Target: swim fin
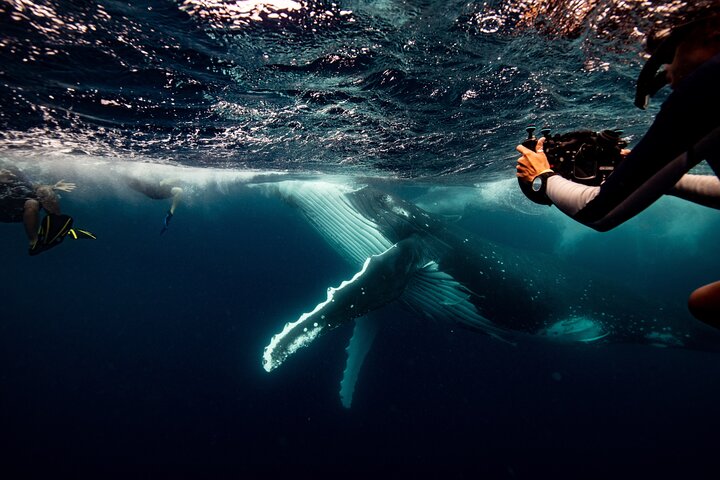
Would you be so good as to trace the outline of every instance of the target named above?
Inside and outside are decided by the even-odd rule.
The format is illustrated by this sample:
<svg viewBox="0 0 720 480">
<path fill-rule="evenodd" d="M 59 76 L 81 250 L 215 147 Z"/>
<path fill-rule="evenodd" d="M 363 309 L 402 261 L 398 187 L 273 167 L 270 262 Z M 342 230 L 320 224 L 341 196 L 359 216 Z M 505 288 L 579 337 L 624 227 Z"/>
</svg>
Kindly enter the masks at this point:
<svg viewBox="0 0 720 480">
<path fill-rule="evenodd" d="M 164 218 L 163 222 L 163 226 L 160 232 L 160 236 L 161 235 L 168 229 L 170 221 L 173 217 L 173 213 L 169 210 L 168 210 L 166 215 Z"/>
<path fill-rule="evenodd" d="M 29 255 L 33 256 L 37 255 L 58 245 L 69 235 L 76 239 L 96 239 L 95 235 L 84 230 L 72 228 L 73 222 L 73 218 L 67 215 L 63 215 L 47 214 L 42 221 L 38 233 L 38 237 L 34 244 L 29 248 Z"/>
<path fill-rule="evenodd" d="M 92 233 L 85 230 L 71 228 L 66 235 L 73 237 L 72 238 L 76 240 L 79 239 L 90 239 L 95 240 L 97 237 Z"/>
</svg>

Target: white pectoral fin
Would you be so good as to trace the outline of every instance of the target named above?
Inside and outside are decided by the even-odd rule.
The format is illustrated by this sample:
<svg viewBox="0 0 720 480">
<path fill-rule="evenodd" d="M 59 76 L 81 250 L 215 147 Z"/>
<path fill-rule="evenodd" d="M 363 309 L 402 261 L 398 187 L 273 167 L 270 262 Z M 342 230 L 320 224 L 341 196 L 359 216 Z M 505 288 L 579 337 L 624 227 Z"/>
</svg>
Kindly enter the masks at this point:
<svg viewBox="0 0 720 480">
<path fill-rule="evenodd" d="M 356 319 L 353 334 L 346 348 L 347 357 L 346 364 L 340 384 L 340 396 L 342 405 L 348 409 L 351 407 L 356 384 L 366 356 L 373 342 L 379 326 L 379 322 L 372 313 L 361 318 Z"/>
<path fill-rule="evenodd" d="M 409 238 L 391 247 L 381 254 L 370 257 L 365 262 L 362 269 L 349 280 L 343 281 L 339 287 L 328 289 L 327 299 L 316 306 L 314 310 L 301 316 L 297 321 L 286 324 L 283 330 L 272 338 L 263 355 L 263 366 L 268 372 L 276 368 L 289 356 L 322 334 L 385 305 L 399 297 L 416 269 L 416 244 L 414 238 Z"/>
</svg>

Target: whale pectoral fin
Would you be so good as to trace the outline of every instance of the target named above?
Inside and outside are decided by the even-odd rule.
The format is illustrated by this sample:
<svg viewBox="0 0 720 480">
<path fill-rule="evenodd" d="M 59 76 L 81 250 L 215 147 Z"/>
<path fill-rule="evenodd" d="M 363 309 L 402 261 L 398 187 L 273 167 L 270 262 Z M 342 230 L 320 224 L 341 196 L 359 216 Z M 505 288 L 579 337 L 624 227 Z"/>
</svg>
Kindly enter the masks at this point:
<svg viewBox="0 0 720 480">
<path fill-rule="evenodd" d="M 268 372 L 276 368 L 289 356 L 299 349 L 307 345 L 314 339 L 330 330 L 377 309 L 398 298 L 403 292 L 409 280 L 417 270 L 418 242 L 414 237 L 409 237 L 391 247 L 381 254 L 370 257 L 365 261 L 362 269 L 349 280 L 343 281 L 339 287 L 328 289 L 327 299 L 316 306 L 314 310 L 301 316 L 297 321 L 286 324 L 283 330 L 272 338 L 263 355 L 263 366 Z"/>
<path fill-rule="evenodd" d="M 510 336 L 508 331 L 498 326 L 484 316 L 473 301 L 480 297 L 450 275 L 440 269 L 436 262 L 428 262 L 418 270 L 407 286 L 402 299 L 411 309 L 420 315 L 435 319 L 451 319 L 458 323 L 476 330 L 482 331 L 496 338 L 507 341 Z"/>
<path fill-rule="evenodd" d="M 356 319 L 353 334 L 346 348 L 347 357 L 346 364 L 340 384 L 340 396 L 342 405 L 348 409 L 351 407 L 355 388 L 363 363 L 376 335 L 379 323 L 378 319 L 372 313 L 361 318 Z"/>
</svg>

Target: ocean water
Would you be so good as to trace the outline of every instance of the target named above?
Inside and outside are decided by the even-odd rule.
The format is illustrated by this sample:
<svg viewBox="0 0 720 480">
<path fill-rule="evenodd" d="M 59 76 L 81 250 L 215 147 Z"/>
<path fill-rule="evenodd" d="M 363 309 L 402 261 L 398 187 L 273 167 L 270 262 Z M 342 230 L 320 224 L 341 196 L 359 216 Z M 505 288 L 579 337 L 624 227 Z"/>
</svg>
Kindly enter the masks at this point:
<svg viewBox="0 0 720 480">
<path fill-rule="evenodd" d="M 329 245 L 297 208 L 255 186 L 292 180 L 372 185 L 417 205 L 486 240 L 581 271 L 668 313 L 676 324 L 696 326 L 684 305 L 691 290 L 716 279 L 720 261 L 709 243 L 720 232 L 720 219 L 713 211 L 666 197 L 615 231 L 601 234 L 575 224 L 555 209 L 533 205 L 519 193 L 514 177 L 515 149 L 530 122 L 557 130 L 622 128 L 631 144 L 644 134 L 664 96 L 660 94 L 647 112 L 632 108 L 635 78 L 643 61 L 641 38 L 654 26 L 680 24 L 689 11 L 715 6 L 714 2 L 619 2 L 260 1 L 40 2 L 5 0 L 0 3 L 0 162 L 17 166 L 36 182 L 73 181 L 78 189 L 61 195 L 62 209 L 99 238 L 95 241 L 70 240 L 38 257 L 29 257 L 22 225 L 0 223 L 3 305 L 0 315 L 0 463 L 8 478 L 86 476 L 274 478 L 282 474 L 316 473 L 337 476 L 438 474 L 448 478 L 627 477 L 684 473 L 694 478 L 711 478 L 717 443 L 720 364 L 717 352 L 621 343 L 505 342 L 452 323 L 425 319 L 395 303 L 378 311 L 379 331 L 360 372 L 351 408 L 342 407 L 338 392 L 352 326 L 347 324 L 321 337 L 268 374 L 262 367 L 262 353 L 273 335 L 324 300 L 328 291 L 360 270 Z M 169 200 L 151 200 L 126 186 L 125 178 L 179 179 L 185 191 L 167 233 L 159 234 Z M 701 329 L 699 334 L 711 345 L 716 333 Z"/>
</svg>

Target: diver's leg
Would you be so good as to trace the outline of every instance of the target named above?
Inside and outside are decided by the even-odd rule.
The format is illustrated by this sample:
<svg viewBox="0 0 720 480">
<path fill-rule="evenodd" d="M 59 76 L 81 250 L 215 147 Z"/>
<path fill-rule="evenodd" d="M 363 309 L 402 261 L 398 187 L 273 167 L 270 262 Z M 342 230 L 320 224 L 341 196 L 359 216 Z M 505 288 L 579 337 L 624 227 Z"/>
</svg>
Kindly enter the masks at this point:
<svg viewBox="0 0 720 480">
<path fill-rule="evenodd" d="M 42 205 L 43 208 L 49 213 L 57 215 L 61 215 L 60 207 L 59 198 L 57 194 L 53 190 L 52 186 L 46 185 L 42 185 L 36 188 L 36 194 L 38 195 L 38 199 Z"/>
<path fill-rule="evenodd" d="M 688 307 L 691 313 L 698 319 L 716 328 L 720 328 L 720 281 L 718 281 L 704 286 L 697 289 L 689 296 Z"/>
<path fill-rule="evenodd" d="M 174 215 L 175 210 L 182 196 L 183 190 L 179 187 L 174 187 L 171 189 L 172 197 L 172 204 L 170 208 L 169 213 Z"/>
<path fill-rule="evenodd" d="M 36 200 L 30 199 L 25 202 L 23 213 L 23 221 L 27 237 L 32 245 L 37 241 L 39 225 L 39 215 L 40 203 Z"/>
</svg>

